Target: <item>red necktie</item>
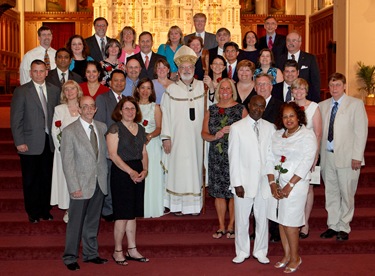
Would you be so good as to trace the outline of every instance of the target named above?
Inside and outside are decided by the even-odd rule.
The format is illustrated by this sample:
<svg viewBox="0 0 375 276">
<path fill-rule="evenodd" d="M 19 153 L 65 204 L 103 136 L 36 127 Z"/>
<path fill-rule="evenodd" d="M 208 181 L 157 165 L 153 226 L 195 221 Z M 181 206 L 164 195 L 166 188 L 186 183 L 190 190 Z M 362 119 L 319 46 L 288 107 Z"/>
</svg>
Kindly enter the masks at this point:
<svg viewBox="0 0 375 276">
<path fill-rule="evenodd" d="M 229 65 L 228 74 L 228 78 L 231 79 L 232 79 L 232 67 L 233 66 Z"/>
<path fill-rule="evenodd" d="M 271 35 L 269 38 L 268 45 L 268 47 L 271 51 L 273 47 L 273 43 Z"/>
<path fill-rule="evenodd" d="M 145 61 L 145 65 L 146 71 L 148 69 L 149 65 L 149 58 L 146 54 Z"/>
</svg>

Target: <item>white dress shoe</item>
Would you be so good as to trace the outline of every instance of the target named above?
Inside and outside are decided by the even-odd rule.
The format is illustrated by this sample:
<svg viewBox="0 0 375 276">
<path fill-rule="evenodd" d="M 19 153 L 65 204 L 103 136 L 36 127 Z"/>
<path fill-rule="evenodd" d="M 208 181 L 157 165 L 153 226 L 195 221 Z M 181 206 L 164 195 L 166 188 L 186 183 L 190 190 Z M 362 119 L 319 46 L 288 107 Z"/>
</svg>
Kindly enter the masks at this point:
<svg viewBox="0 0 375 276">
<path fill-rule="evenodd" d="M 253 257 L 257 259 L 259 263 L 263 264 L 267 264 L 271 262 L 270 261 L 266 256 L 262 256 L 258 257 L 255 256 Z"/>
<path fill-rule="evenodd" d="M 231 261 L 234 263 L 239 264 L 244 262 L 246 258 L 238 256 L 237 256 Z"/>
</svg>

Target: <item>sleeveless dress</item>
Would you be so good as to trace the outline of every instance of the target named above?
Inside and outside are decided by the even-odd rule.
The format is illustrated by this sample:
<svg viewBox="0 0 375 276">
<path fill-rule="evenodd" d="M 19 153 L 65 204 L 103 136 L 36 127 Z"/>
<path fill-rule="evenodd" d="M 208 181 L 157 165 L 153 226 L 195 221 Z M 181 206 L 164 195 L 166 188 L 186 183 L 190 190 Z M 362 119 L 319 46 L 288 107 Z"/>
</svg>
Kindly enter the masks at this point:
<svg viewBox="0 0 375 276">
<path fill-rule="evenodd" d="M 144 181 L 135 184 L 128 174 L 116 166 L 114 162 L 112 162 L 111 171 L 111 178 L 110 182 L 112 198 L 113 214 L 115 220 L 132 220 L 138 217 L 143 217 L 144 193 Z M 136 135 L 133 135 L 120 121 L 111 125 L 107 133 L 118 133 L 119 140 L 117 153 L 124 162 L 131 168 L 139 173 L 143 170 L 142 159 L 142 153 L 143 147 L 146 141 L 145 131 L 142 126 L 138 126 L 138 131 Z"/>
<path fill-rule="evenodd" d="M 146 147 L 148 155 L 148 174 L 145 180 L 144 209 L 144 218 L 155 217 L 159 217 L 163 215 L 164 211 L 163 200 L 164 196 L 163 173 L 162 168 L 160 163 L 161 159 L 162 149 L 162 143 L 159 135 L 158 137 L 151 138 L 151 140 Z M 142 113 L 142 125 L 144 126 L 146 133 L 151 133 L 155 130 L 156 126 L 155 115 L 155 102 L 144 105 L 140 104 L 140 108 Z"/>
<path fill-rule="evenodd" d="M 230 186 L 229 165 L 228 154 L 228 138 L 226 134 L 223 138 L 210 142 L 208 165 L 208 187 L 209 195 L 216 198 L 232 198 L 233 196 L 229 188 Z M 227 116 L 226 126 L 242 119 L 242 114 L 244 106 L 240 104 L 238 104 L 228 108 L 220 108 L 216 104 L 209 107 L 210 116 L 208 125 L 210 134 L 214 134 L 222 128 L 221 123 Z"/>
</svg>

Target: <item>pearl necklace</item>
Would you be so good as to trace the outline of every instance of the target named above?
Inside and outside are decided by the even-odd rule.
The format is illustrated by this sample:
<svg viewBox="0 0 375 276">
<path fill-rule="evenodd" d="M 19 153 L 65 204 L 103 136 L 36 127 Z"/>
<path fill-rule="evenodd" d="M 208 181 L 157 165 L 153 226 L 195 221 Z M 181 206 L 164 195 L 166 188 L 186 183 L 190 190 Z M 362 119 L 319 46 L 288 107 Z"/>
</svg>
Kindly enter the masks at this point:
<svg viewBox="0 0 375 276">
<path fill-rule="evenodd" d="M 297 131 L 296 129 L 293 133 L 289 133 L 287 128 L 286 132 L 285 130 L 285 135 L 287 138 L 292 136 L 301 129 L 301 127 L 300 125 L 297 129 Z"/>
</svg>

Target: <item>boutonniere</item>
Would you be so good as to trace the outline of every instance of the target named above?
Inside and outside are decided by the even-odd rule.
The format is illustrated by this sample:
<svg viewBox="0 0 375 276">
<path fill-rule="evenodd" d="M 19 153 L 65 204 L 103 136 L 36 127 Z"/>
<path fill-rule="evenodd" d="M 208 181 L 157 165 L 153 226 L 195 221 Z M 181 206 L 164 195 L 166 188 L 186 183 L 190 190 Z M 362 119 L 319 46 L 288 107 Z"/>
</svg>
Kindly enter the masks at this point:
<svg viewBox="0 0 375 276">
<path fill-rule="evenodd" d="M 216 82 L 219 83 L 222 79 L 222 77 L 218 77 L 220 78 L 217 78 Z"/>
</svg>

